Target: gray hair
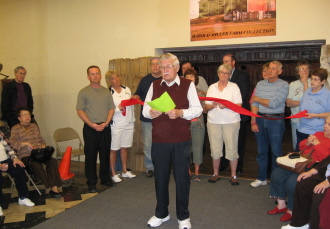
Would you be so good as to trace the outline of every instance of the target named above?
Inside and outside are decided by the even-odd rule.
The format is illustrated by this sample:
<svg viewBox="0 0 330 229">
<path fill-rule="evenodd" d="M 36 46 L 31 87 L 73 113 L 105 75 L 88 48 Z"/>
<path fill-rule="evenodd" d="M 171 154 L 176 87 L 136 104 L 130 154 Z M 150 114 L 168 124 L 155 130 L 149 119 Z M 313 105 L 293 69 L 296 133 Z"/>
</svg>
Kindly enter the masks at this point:
<svg viewBox="0 0 330 229">
<path fill-rule="evenodd" d="M 171 53 L 167 53 L 162 55 L 161 55 L 159 59 L 159 62 L 166 59 L 172 59 L 174 63 L 175 66 L 179 66 L 179 64 L 180 64 L 178 59 L 177 56 L 176 56 Z"/>
<path fill-rule="evenodd" d="M 225 70 L 229 71 L 230 74 L 232 74 L 232 70 L 233 70 L 231 66 L 227 64 L 223 64 L 221 65 L 220 65 L 217 71 L 218 75 L 219 73 L 219 72 L 225 69 Z"/>
<path fill-rule="evenodd" d="M 158 56 L 153 56 L 155 57 L 150 57 L 150 65 L 151 63 L 154 59 L 157 59 L 159 62 L 160 57 Z"/>
<path fill-rule="evenodd" d="M 26 70 L 23 66 L 19 66 L 14 69 L 14 73 L 16 73 L 20 70 L 25 70 L 26 72 Z"/>
<path fill-rule="evenodd" d="M 273 64 L 278 65 L 279 69 L 282 69 L 282 65 L 281 62 L 274 60 L 275 61 L 271 61 L 270 64 Z"/>
</svg>

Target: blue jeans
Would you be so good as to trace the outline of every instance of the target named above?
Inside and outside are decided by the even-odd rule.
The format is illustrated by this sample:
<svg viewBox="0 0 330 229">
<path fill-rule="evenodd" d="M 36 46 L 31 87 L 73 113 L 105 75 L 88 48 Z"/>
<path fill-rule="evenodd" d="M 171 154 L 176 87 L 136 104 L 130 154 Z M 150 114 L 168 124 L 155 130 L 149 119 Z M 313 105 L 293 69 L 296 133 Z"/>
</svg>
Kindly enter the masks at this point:
<svg viewBox="0 0 330 229">
<path fill-rule="evenodd" d="M 150 122 L 143 122 L 143 121 L 141 122 L 142 126 L 142 133 L 144 148 L 144 153 L 145 157 L 144 160 L 145 166 L 147 170 L 154 170 L 154 168 L 151 157 L 152 136 L 152 123 Z"/>
<path fill-rule="evenodd" d="M 269 145 L 271 150 L 272 156 L 272 170 L 277 167 L 276 158 L 282 155 L 282 144 L 283 136 L 285 129 L 284 119 L 270 120 L 269 119 L 257 118 L 256 121 L 259 128 L 259 132 L 255 132 L 255 134 L 258 146 L 258 152 L 257 161 L 259 166 L 257 179 L 264 182 L 267 178 L 268 157 Z M 273 118 L 279 118 L 277 116 Z"/>
<path fill-rule="evenodd" d="M 270 197 L 279 199 L 286 200 L 286 196 L 288 198 L 287 201 L 287 207 L 290 211 L 291 210 L 293 209 L 294 197 L 295 189 L 297 182 L 297 178 L 299 174 L 289 171 L 280 167 L 278 167 L 273 170 L 271 175 L 270 190 Z"/>
</svg>

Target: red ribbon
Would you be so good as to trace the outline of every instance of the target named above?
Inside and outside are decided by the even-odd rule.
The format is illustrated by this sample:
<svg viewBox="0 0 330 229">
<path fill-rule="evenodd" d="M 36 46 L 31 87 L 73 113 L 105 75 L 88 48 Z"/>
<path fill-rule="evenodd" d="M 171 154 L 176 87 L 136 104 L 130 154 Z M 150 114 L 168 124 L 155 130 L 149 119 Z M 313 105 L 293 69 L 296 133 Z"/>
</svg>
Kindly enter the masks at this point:
<svg viewBox="0 0 330 229">
<path fill-rule="evenodd" d="M 144 105 L 144 102 L 140 101 L 142 100 L 136 99 L 131 98 L 131 99 L 126 100 L 122 100 L 121 102 L 121 106 L 123 107 L 139 104 Z"/>
<path fill-rule="evenodd" d="M 283 118 L 275 118 L 263 117 L 253 113 L 227 100 L 217 98 L 209 97 L 199 97 L 200 100 L 208 101 L 212 101 L 220 103 L 224 105 L 228 108 L 235 112 L 245 115 L 251 116 L 268 119 L 274 120 Z M 307 117 L 306 112 L 307 114 L 307 110 L 305 110 L 303 111 L 298 113 L 292 116 L 286 117 L 284 119 L 299 118 L 306 117 Z"/>
<path fill-rule="evenodd" d="M 231 110 L 240 114 L 262 118 L 274 120 L 278 119 L 282 119 L 284 118 L 275 118 L 263 117 L 253 113 L 252 112 L 241 107 L 227 100 L 217 98 L 209 97 L 199 97 L 200 100 L 208 101 L 212 101 L 220 103 L 224 105 Z M 122 100 L 121 102 L 121 106 L 124 107 L 138 104 L 145 105 L 143 104 L 145 103 L 138 99 L 130 99 L 126 100 Z M 287 117 L 283 119 L 299 118 L 307 117 L 306 113 L 309 111 L 305 110 L 294 115 Z"/>
</svg>

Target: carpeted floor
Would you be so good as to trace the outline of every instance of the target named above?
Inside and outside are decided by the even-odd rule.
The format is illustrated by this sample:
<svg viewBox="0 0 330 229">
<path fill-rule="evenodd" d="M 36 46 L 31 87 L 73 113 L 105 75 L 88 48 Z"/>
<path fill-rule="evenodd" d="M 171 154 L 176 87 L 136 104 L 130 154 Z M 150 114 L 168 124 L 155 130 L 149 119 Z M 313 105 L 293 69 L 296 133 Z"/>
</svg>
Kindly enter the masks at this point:
<svg viewBox="0 0 330 229">
<path fill-rule="evenodd" d="M 282 226 L 288 224 L 279 221 L 280 215 L 270 216 L 265 212 L 275 207 L 274 201 L 268 198 L 269 189 L 269 185 L 256 188 L 252 188 L 249 184 L 252 180 L 240 180 L 240 186 L 231 186 L 228 178 L 223 178 L 215 184 L 207 183 L 207 176 L 202 176 L 202 182 L 191 182 L 190 204 L 189 208 L 191 221 L 193 228 L 215 228 L 230 229 L 234 228 L 245 229 L 255 228 L 262 229 L 278 229 Z M 147 221 L 154 213 L 156 203 L 155 199 L 154 180 L 146 178 L 143 174 L 139 174 L 136 178 L 128 180 L 74 207 L 34 227 L 35 229 L 42 228 L 53 229 L 77 228 L 81 229 L 88 228 L 142 229 L 140 228 L 147 228 Z M 170 204 L 169 208 L 171 219 L 159 227 L 162 229 L 178 227 L 175 209 L 175 184 L 172 176 L 170 184 Z"/>
</svg>

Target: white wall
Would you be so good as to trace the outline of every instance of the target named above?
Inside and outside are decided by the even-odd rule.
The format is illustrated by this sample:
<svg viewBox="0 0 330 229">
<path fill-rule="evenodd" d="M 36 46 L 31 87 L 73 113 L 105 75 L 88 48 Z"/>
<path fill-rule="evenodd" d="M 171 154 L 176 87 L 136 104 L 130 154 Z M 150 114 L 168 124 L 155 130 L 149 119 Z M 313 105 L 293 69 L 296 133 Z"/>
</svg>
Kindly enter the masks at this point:
<svg viewBox="0 0 330 229">
<path fill-rule="evenodd" d="M 330 17 L 328 16 L 330 8 L 330 1 L 324 0 L 277 0 L 277 35 L 272 37 L 259 37 L 190 42 L 189 15 L 189 0 L 183 0 L 94 0 L 0 0 L 0 61 L 4 66 L 2 73 L 13 76 L 13 69 L 19 65 L 25 66 L 28 73 L 26 80 L 32 87 L 35 100 L 35 114 L 43 135 L 48 144 L 52 144 L 52 134 L 56 128 L 70 126 L 76 129 L 81 135 L 82 122 L 76 115 L 75 107 L 77 94 L 80 89 L 88 84 L 86 76 L 86 68 L 90 65 L 95 64 L 100 66 L 104 74 L 108 67 L 108 60 L 118 58 L 133 58 L 154 55 L 156 48 L 194 46 L 202 46 L 304 40 L 325 39 L 329 45 L 330 37 Z"/>
</svg>

